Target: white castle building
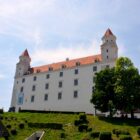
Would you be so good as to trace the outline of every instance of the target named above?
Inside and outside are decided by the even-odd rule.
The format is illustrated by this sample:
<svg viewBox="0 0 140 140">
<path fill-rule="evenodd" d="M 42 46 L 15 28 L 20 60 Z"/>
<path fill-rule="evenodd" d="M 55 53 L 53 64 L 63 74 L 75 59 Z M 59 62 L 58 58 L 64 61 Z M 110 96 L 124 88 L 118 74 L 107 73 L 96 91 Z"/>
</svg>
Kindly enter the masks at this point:
<svg viewBox="0 0 140 140">
<path fill-rule="evenodd" d="M 95 73 L 107 67 L 112 67 L 115 65 L 115 61 L 118 57 L 118 48 L 116 42 L 116 38 L 109 28 L 102 37 L 101 54 L 94 55 L 81 58 L 73 59 L 72 60 L 66 59 L 66 61 L 59 62 L 36 67 L 31 67 L 30 65 L 31 59 L 27 50 L 26 50 L 20 55 L 19 60 L 16 66 L 16 70 L 14 83 L 12 96 L 11 103 L 11 108 L 15 108 L 15 111 L 22 110 L 28 110 L 51 111 L 84 112 L 94 114 L 94 108 L 90 101 L 92 95 L 92 91 L 94 87 L 94 81 L 93 81 Z"/>
</svg>

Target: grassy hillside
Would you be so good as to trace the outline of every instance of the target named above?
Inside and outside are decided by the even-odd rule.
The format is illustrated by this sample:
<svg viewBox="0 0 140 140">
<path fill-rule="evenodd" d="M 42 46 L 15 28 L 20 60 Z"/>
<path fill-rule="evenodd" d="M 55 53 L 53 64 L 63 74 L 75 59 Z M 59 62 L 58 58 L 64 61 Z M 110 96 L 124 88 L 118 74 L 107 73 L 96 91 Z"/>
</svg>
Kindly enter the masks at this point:
<svg viewBox="0 0 140 140">
<path fill-rule="evenodd" d="M 45 132 L 45 136 L 44 134 L 43 140 L 65 140 L 63 139 L 70 140 L 82 140 L 88 138 L 89 140 L 93 140 L 94 139 L 90 137 L 91 132 L 80 132 L 78 131 L 78 127 L 74 125 L 74 121 L 79 119 L 79 115 L 73 114 L 64 114 L 46 113 L 48 114 L 42 113 L 5 113 L 1 116 L 3 117 L 2 121 L 5 126 L 11 125 L 11 128 L 7 128 L 10 133 L 10 135 L 9 140 L 23 140 L 34 132 L 38 130 L 44 130 Z M 111 133 L 113 129 L 117 129 L 126 130 L 130 132 L 133 137 L 134 140 L 140 140 L 139 136 L 138 138 L 136 131 L 137 132 L 138 123 L 140 123 L 140 120 L 134 121 L 130 120 L 124 121 L 126 120 L 113 120 L 105 119 L 99 120 L 98 118 L 91 115 L 87 115 L 87 118 L 89 122 L 88 127 L 91 128 L 92 128 L 92 132 L 99 131 L 99 132 L 104 131 L 111 131 Z M 63 129 L 61 130 L 56 130 L 40 128 L 33 128 L 28 126 L 29 121 L 31 123 L 62 123 L 63 125 Z M 12 129 L 16 129 L 17 131 L 17 135 L 12 135 L 11 132 Z M 119 140 L 119 138 L 114 134 L 112 134 L 113 140 Z M 19 128 L 19 124 L 23 123 L 25 127 L 23 129 Z M 65 138 L 61 138 L 61 133 L 65 133 L 66 137 Z"/>
</svg>

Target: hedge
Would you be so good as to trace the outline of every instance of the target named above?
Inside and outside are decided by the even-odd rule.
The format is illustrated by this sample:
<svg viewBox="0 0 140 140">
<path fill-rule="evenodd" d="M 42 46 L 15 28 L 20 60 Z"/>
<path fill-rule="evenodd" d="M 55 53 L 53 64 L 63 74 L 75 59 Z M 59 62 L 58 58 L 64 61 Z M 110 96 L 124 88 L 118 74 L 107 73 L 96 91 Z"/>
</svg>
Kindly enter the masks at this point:
<svg viewBox="0 0 140 140">
<path fill-rule="evenodd" d="M 112 140 L 111 136 L 112 138 L 112 136 L 111 132 L 101 132 L 99 136 L 99 139 L 102 140 Z"/>
<path fill-rule="evenodd" d="M 133 140 L 131 136 L 127 135 L 120 135 L 120 140 Z"/>
<path fill-rule="evenodd" d="M 140 125 L 137 129 L 137 133 L 140 137 Z"/>
<path fill-rule="evenodd" d="M 98 138 L 100 134 L 100 132 L 92 132 L 90 135 L 90 137 L 94 138 Z"/>
<path fill-rule="evenodd" d="M 29 128 L 30 127 L 43 128 L 57 129 L 58 129 L 58 130 L 63 128 L 63 125 L 59 123 L 28 123 Z"/>
</svg>

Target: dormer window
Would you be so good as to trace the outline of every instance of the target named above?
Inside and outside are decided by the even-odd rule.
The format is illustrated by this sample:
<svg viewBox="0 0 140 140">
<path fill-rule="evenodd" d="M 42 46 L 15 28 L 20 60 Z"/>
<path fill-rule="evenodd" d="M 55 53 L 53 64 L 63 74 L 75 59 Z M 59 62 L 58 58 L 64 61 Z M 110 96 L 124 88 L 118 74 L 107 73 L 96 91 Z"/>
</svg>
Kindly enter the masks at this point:
<svg viewBox="0 0 140 140">
<path fill-rule="evenodd" d="M 54 69 L 51 67 L 49 67 L 49 71 L 52 71 Z"/>
<path fill-rule="evenodd" d="M 38 70 L 35 72 L 40 73 L 40 69 L 36 69 Z"/>
<path fill-rule="evenodd" d="M 64 63 L 62 66 L 62 69 L 66 68 L 66 65 Z"/>
<path fill-rule="evenodd" d="M 76 62 L 76 66 L 80 66 L 80 62 Z"/>
</svg>

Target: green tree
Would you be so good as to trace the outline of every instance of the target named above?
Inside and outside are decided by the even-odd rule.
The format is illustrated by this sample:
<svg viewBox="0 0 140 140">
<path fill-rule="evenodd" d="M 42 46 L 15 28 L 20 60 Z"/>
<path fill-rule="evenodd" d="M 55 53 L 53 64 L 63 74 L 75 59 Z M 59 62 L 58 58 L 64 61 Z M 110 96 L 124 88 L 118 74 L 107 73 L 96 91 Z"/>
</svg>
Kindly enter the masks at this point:
<svg viewBox="0 0 140 140">
<path fill-rule="evenodd" d="M 115 70 L 114 68 L 108 69 L 110 68 L 106 68 L 106 69 L 101 71 L 97 73 L 96 74 L 95 79 L 94 77 L 95 87 L 92 95 L 91 104 L 92 102 L 95 106 L 95 108 L 103 112 L 105 112 L 109 111 L 111 116 L 112 116 L 112 112 L 113 110 L 114 104 L 116 104 L 115 102 L 115 98 L 114 87 L 116 79 L 115 76 Z"/>
<path fill-rule="evenodd" d="M 116 77 L 115 88 L 116 100 L 117 98 L 116 107 L 117 109 L 122 110 L 126 112 L 131 113 L 131 118 L 134 118 L 134 110 L 140 107 L 139 103 L 140 95 L 140 78 L 139 73 L 137 68 L 135 68 L 133 64 L 129 58 L 125 57 L 120 57 L 116 62 L 115 73 Z"/>
</svg>

